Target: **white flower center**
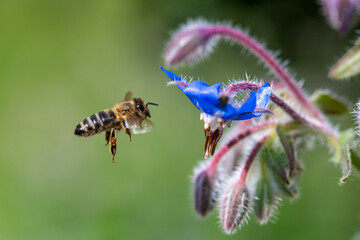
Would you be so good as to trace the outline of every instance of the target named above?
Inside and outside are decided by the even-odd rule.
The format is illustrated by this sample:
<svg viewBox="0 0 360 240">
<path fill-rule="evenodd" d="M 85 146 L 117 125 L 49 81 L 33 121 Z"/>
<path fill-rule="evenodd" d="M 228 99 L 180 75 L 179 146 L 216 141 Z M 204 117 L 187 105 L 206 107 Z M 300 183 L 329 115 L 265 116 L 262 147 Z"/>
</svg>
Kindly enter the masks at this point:
<svg viewBox="0 0 360 240">
<path fill-rule="evenodd" d="M 213 131 L 217 129 L 223 130 L 222 129 L 227 126 L 230 127 L 232 121 L 230 120 L 225 120 L 222 118 L 215 115 L 211 115 L 201 112 L 200 116 L 200 120 L 203 120 L 204 122 L 204 129 L 206 129 L 210 128 L 212 132 Z"/>
</svg>

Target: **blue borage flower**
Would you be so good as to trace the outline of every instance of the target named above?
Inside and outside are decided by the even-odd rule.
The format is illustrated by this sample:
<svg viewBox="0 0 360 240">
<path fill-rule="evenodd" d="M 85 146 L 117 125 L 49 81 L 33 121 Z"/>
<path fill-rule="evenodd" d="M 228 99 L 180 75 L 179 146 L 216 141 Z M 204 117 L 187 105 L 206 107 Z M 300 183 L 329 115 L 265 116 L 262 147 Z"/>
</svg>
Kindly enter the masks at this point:
<svg viewBox="0 0 360 240">
<path fill-rule="evenodd" d="M 271 88 L 268 82 L 266 83 L 256 91 L 252 91 L 248 99 L 240 106 L 234 106 L 231 97 L 220 90 L 222 84 L 220 83 L 209 85 L 202 81 L 194 81 L 190 83 L 171 72 L 159 66 L 160 68 L 179 88 L 201 112 L 201 118 L 205 123 L 204 128 L 206 141 L 205 144 L 205 159 L 209 154 L 213 155 L 217 144 L 222 134 L 223 128 L 230 125 L 231 121 L 236 120 L 245 120 L 260 116 L 264 113 L 271 112 L 266 109 L 269 102 L 271 94 Z"/>
</svg>

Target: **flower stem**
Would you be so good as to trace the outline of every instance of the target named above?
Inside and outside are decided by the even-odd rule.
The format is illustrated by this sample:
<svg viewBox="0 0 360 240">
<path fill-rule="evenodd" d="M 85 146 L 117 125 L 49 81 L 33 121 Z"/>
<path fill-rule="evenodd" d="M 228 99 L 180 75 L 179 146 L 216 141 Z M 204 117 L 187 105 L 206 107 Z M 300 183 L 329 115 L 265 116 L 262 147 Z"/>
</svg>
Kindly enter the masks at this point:
<svg viewBox="0 0 360 240">
<path fill-rule="evenodd" d="M 318 110 L 314 105 L 309 102 L 306 96 L 303 92 L 298 86 L 296 82 L 293 78 L 287 71 L 271 53 L 262 45 L 252 38 L 247 34 L 243 32 L 238 29 L 228 26 L 220 25 L 213 25 L 208 27 L 209 34 L 214 35 L 218 35 L 222 36 L 227 37 L 242 45 L 257 56 L 262 62 L 264 62 L 271 72 L 280 79 L 279 80 L 283 82 L 295 96 L 299 103 L 309 111 L 316 118 L 321 121 L 325 121 L 324 117 Z"/>
<path fill-rule="evenodd" d="M 294 120 L 298 121 L 303 124 L 314 128 L 319 130 L 329 136 L 336 139 L 338 138 L 338 133 L 332 129 L 332 128 L 326 121 L 324 122 L 315 121 L 309 118 L 304 117 L 282 99 L 278 96 L 272 92 L 270 100 L 273 102 L 279 107 L 291 116 Z M 249 90 L 253 91 L 257 91 L 260 87 L 258 84 L 249 82 L 240 82 L 232 84 L 230 86 L 225 89 L 224 90 L 225 93 L 232 94 L 238 91 Z"/>
<path fill-rule="evenodd" d="M 273 133 L 269 133 L 262 137 L 262 139 L 258 141 L 252 150 L 250 154 L 246 160 L 244 165 L 241 171 L 239 180 L 238 181 L 239 184 L 243 184 L 244 183 L 248 172 L 256 156 L 263 145 L 266 141 L 272 134 Z"/>
<path fill-rule="evenodd" d="M 259 131 L 276 126 L 279 123 L 275 122 L 266 122 L 255 126 L 242 132 L 235 137 L 233 138 L 215 154 L 209 166 L 209 173 L 212 174 L 216 171 L 216 167 L 221 158 L 228 152 L 228 150 L 240 141 L 250 135 L 258 131 Z"/>
</svg>

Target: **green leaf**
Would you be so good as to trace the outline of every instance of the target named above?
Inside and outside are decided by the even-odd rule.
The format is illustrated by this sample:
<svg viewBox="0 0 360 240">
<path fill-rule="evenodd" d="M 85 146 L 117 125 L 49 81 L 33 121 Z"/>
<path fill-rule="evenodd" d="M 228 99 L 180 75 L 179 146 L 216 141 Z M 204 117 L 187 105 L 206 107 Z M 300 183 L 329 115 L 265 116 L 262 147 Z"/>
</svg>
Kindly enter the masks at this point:
<svg viewBox="0 0 360 240">
<path fill-rule="evenodd" d="M 260 155 L 260 159 L 266 163 L 262 167 L 262 177 L 264 178 L 265 176 L 270 180 L 272 189 L 274 191 L 274 195 L 279 196 L 284 196 L 292 198 L 296 198 L 298 196 L 299 188 L 299 182 L 302 170 L 301 164 L 297 161 L 295 161 L 295 165 L 291 175 L 289 175 L 290 169 L 289 165 L 289 161 L 285 152 L 280 143 L 275 139 L 271 141 L 267 141 L 261 150 Z M 266 171 L 265 165 L 271 171 L 267 172 Z"/>
<path fill-rule="evenodd" d="M 351 110 L 350 104 L 341 97 L 329 91 L 321 90 L 317 90 L 311 97 L 313 103 L 324 113 L 330 115 L 348 114 L 352 111 Z"/>
<path fill-rule="evenodd" d="M 270 182 L 268 178 L 264 177 L 259 180 L 259 181 L 256 186 L 256 196 L 254 200 L 254 204 L 253 207 L 255 215 L 258 219 L 259 220 L 260 224 L 266 224 L 271 217 L 273 213 L 276 206 L 276 203 L 272 187 Z"/>
<path fill-rule="evenodd" d="M 289 172 L 289 176 L 291 176 L 296 164 L 295 153 L 292 140 L 290 135 L 286 133 L 285 128 L 280 125 L 278 125 L 276 130 L 280 140 L 282 146 L 284 150 L 288 160 Z"/>
<path fill-rule="evenodd" d="M 275 145 L 271 143 L 273 142 L 269 142 L 263 146 L 261 153 L 261 157 L 265 160 L 266 164 L 284 183 L 289 184 L 289 162 L 285 153 L 280 147 L 274 146 Z"/>
<path fill-rule="evenodd" d="M 299 189 L 298 180 L 297 180 L 290 184 L 287 184 L 283 181 L 277 175 L 273 174 L 276 186 L 278 190 L 282 195 L 292 198 L 294 198 L 298 197 Z"/>
<path fill-rule="evenodd" d="M 346 52 L 334 65 L 330 70 L 329 75 L 330 78 L 338 80 L 349 78 L 360 73 L 360 37 L 355 43 L 355 45 Z"/>
<path fill-rule="evenodd" d="M 273 181 L 272 186 L 276 188 L 278 192 L 276 193 L 281 195 L 279 196 L 285 196 L 293 199 L 298 197 L 299 195 L 299 183 L 301 175 L 303 169 L 300 163 L 297 160 L 295 168 L 292 175 L 289 179 L 289 184 L 287 184 L 277 175 L 272 173 L 272 177 Z"/>
</svg>

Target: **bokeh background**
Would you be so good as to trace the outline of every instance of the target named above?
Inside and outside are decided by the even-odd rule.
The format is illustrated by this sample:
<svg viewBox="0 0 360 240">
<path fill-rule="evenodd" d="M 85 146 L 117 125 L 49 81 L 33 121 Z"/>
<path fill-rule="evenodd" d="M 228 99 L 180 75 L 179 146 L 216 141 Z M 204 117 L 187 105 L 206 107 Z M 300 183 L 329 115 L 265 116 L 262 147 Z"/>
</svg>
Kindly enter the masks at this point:
<svg viewBox="0 0 360 240">
<path fill-rule="evenodd" d="M 327 77 L 328 69 L 356 37 L 354 29 L 345 37 L 341 37 L 326 24 L 316 0 L 286 1 L 249 0 L 245 1 L 225 0 L 170 1 L 110 0 L 99 1 L 67 0 L 3 0 L 0 4 L 0 221 L 0 239 L 8 240 L 27 239 L 46 240 L 69 239 L 173 239 L 351 239 L 360 231 L 359 179 L 353 177 L 341 188 L 337 184 L 342 171 L 329 162 L 330 155 L 320 143 L 303 155 L 306 167 L 301 182 L 301 196 L 295 201 L 282 201 L 275 222 L 261 227 L 254 218 L 235 235 L 227 236 L 220 229 L 216 212 L 202 220 L 193 212 L 190 177 L 194 167 L 203 156 L 203 123 L 199 121 L 199 113 L 177 88 L 166 86 L 167 78 L 156 66 L 163 63 L 161 56 L 170 32 L 188 19 L 201 16 L 214 21 L 229 21 L 248 29 L 252 35 L 265 42 L 270 49 L 281 50 L 281 58 L 290 60 L 290 66 L 296 73 L 299 80 L 306 79 L 304 87 L 310 93 L 319 88 L 331 89 L 353 102 L 359 97 L 360 82 L 355 79 L 343 82 L 332 82 Z M 102 134 L 84 139 L 74 136 L 73 131 L 78 122 L 96 112 L 109 107 L 122 100 L 128 90 L 148 101 L 159 103 L 160 107 L 151 107 L 152 117 L 155 127 L 152 132 L 142 135 L 135 135 L 131 144 L 124 133 L 119 134 L 116 164 L 111 164 L 111 157 Z M 194 67 L 177 69 L 177 73 L 197 77 L 210 83 L 225 82 L 230 79 L 244 77 L 245 73 L 261 78 L 268 77 L 266 70 L 251 56 L 242 54 L 241 47 L 221 44 L 209 59 Z M 332 118 L 341 129 L 354 126 L 350 119 Z"/>
</svg>

